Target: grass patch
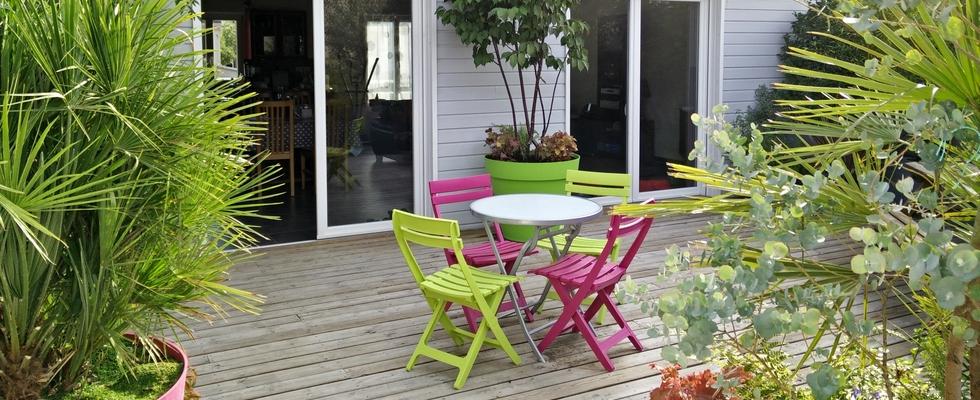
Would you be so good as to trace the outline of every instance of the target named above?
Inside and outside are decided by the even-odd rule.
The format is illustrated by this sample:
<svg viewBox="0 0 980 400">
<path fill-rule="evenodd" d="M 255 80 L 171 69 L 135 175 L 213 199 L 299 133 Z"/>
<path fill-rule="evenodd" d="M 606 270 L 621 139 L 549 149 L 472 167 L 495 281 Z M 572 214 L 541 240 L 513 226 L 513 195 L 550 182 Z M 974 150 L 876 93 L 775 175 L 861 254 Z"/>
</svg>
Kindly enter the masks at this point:
<svg viewBox="0 0 980 400">
<path fill-rule="evenodd" d="M 116 362 L 114 353 L 106 351 L 98 357 L 90 378 L 73 391 L 56 395 L 51 400 L 155 400 L 171 388 L 182 372 L 183 366 L 181 362 L 167 360 L 156 363 L 150 361 L 137 365 L 128 375 L 126 370 Z"/>
</svg>

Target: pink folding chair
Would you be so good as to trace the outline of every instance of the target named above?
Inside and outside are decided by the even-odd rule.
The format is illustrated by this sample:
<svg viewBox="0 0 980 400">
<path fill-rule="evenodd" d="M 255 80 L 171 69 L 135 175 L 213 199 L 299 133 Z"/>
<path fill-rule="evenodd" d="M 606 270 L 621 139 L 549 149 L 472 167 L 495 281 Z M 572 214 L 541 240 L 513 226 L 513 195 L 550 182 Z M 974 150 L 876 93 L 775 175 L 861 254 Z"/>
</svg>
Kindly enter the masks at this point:
<svg viewBox="0 0 980 400">
<path fill-rule="evenodd" d="M 610 372 L 615 369 L 607 350 L 627 338 L 639 352 L 643 350 L 642 344 L 617 308 L 612 296 L 615 286 L 626 273 L 628 268 L 641 246 L 653 222 L 653 218 L 625 218 L 621 216 L 613 216 L 606 236 L 607 242 L 599 257 L 580 254 L 568 254 L 549 266 L 529 271 L 533 274 L 546 277 L 554 288 L 563 304 L 563 309 L 561 315 L 538 346 L 539 350 L 544 351 L 565 330 L 571 328 L 580 333 L 605 369 Z M 605 307 L 621 329 L 607 338 L 600 340 L 596 335 L 590 323 L 601 307 Z M 609 256 L 617 240 L 628 235 L 635 235 L 633 242 L 625 256 L 618 262 L 610 261 Z M 583 313 L 582 307 L 593 293 L 595 298 Z"/>
<path fill-rule="evenodd" d="M 490 174 L 481 175 L 459 178 L 429 181 L 429 191 L 435 217 L 442 218 L 442 206 L 453 204 L 466 203 L 493 195 Z M 489 241 L 473 245 L 467 245 L 461 252 L 468 266 L 479 267 L 497 266 L 497 261 Z M 494 224 L 495 241 L 507 273 L 512 274 L 514 265 L 524 244 L 505 240 L 498 224 Z M 472 331 L 476 332 L 480 315 L 479 311 L 464 307 L 464 312 L 468 324 Z M 524 294 L 519 283 L 515 283 L 514 287 L 516 291 L 520 307 L 526 308 L 527 304 Z M 447 261 L 451 266 L 458 263 L 455 254 L 446 250 Z M 513 309 L 512 301 L 505 301 L 497 312 L 509 311 Z M 529 309 L 526 314 L 527 321 L 533 321 L 533 314 Z M 535 249 L 529 254 L 537 253 Z M 447 310 L 452 304 L 447 304 Z"/>
</svg>

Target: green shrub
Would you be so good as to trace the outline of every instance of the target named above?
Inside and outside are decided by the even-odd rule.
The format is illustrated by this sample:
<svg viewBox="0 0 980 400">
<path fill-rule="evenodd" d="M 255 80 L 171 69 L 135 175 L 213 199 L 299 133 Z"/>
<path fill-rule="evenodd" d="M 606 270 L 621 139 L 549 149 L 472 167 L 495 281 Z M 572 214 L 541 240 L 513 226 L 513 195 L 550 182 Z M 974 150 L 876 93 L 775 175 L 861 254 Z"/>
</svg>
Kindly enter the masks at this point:
<svg viewBox="0 0 980 400">
<path fill-rule="evenodd" d="M 805 349 L 789 366 L 793 374 L 803 379 L 816 400 L 830 399 L 849 383 L 843 379 L 855 365 L 874 371 L 893 393 L 899 392 L 901 360 L 887 360 L 880 344 L 911 340 L 888 330 L 892 307 L 904 306 L 909 313 L 919 312 L 907 293 L 909 289 L 949 315 L 949 329 L 935 330 L 945 342 L 948 359 L 942 373 L 944 398 L 960 400 L 965 358 L 980 360 L 977 325 L 980 320 L 980 152 L 980 33 L 980 0 L 936 0 L 904 2 L 850 0 L 846 10 L 855 29 L 874 28 L 861 43 L 839 40 L 869 53 L 869 59 L 859 65 L 804 49 L 791 49 L 790 55 L 817 63 L 841 66 L 847 72 L 836 74 L 784 66 L 783 73 L 832 81 L 836 84 L 816 87 L 781 83 L 775 86 L 822 100 L 778 100 L 785 110 L 767 133 L 755 130 L 747 137 L 723 118 L 728 107 L 716 106 L 710 116 L 695 115 L 691 120 L 706 132 L 717 157 L 708 156 L 706 143 L 695 145 L 703 167 L 671 164 L 671 176 L 701 183 L 721 194 L 704 198 L 664 200 L 653 205 L 617 205 L 615 213 L 627 216 L 662 216 L 713 213 L 721 217 L 706 228 L 707 240 L 696 245 L 697 255 L 673 246 L 665 259 L 665 274 L 674 278 L 677 287 L 651 297 L 652 292 L 626 283 L 623 290 L 660 322 L 648 332 L 674 339 L 661 350 L 665 360 L 682 364 L 705 360 L 716 343 L 733 343 L 750 352 L 769 346 L 780 347 L 796 341 Z M 763 145 L 768 134 L 821 138 L 822 142 L 793 148 Z M 849 244 L 855 252 L 827 257 L 822 244 L 833 239 Z M 980 376 L 970 375 L 971 385 L 980 385 Z M 876 312 L 869 307 L 875 301 L 882 307 Z M 858 345 L 857 353 L 841 350 Z M 736 337 L 733 329 L 745 329 Z"/>
<path fill-rule="evenodd" d="M 863 41 L 860 35 L 838 19 L 828 17 L 840 0 L 811 0 L 807 12 L 798 12 L 789 32 L 784 35 L 784 44 L 778 55 L 781 64 L 813 71 L 838 74 L 846 71 L 836 66 L 790 56 L 788 51 L 792 48 L 805 49 L 846 61 L 862 65 L 869 55 L 864 51 L 839 41 L 815 32 L 825 33 L 859 43 Z M 804 98 L 805 93 L 791 91 L 777 90 L 768 85 L 762 85 L 755 92 L 755 104 L 748 107 L 736 117 L 734 124 L 738 130 L 747 135 L 751 134 L 751 123 L 761 127 L 768 121 L 777 117 L 778 108 L 776 100 L 798 100 Z M 782 81 L 788 84 L 815 86 L 839 86 L 835 82 L 817 78 L 797 75 L 786 75 Z M 800 142 L 790 139 L 794 144 Z"/>
<path fill-rule="evenodd" d="M 109 345 L 118 355 L 116 362 L 132 367 L 137 359 L 125 346 L 124 331 L 143 337 L 186 329 L 181 320 L 187 317 L 207 318 L 229 307 L 254 312 L 259 301 L 254 295 L 222 285 L 226 270 L 245 254 L 234 251 L 254 244 L 255 231 L 241 222 L 264 197 L 255 189 L 271 175 L 255 173 L 249 155 L 257 128 L 250 125 L 240 82 L 216 82 L 212 70 L 196 62 L 201 53 L 182 53 L 201 33 L 184 30 L 196 16 L 187 12 L 194 0 L 36 0 L 32 1 L 0 1 L 0 302 L 0 391 L 6 399 L 31 399 L 71 388 L 101 366 L 92 364 L 94 354 Z"/>
<path fill-rule="evenodd" d="M 810 400 L 814 399 L 811 389 L 805 385 L 800 385 L 794 373 L 788 365 L 790 357 L 784 352 L 771 346 L 766 346 L 753 350 L 750 355 L 726 344 L 716 350 L 713 361 L 723 369 L 740 368 L 751 375 L 749 379 L 735 386 L 735 393 L 742 399 L 779 399 Z M 833 365 L 841 382 L 838 389 L 827 399 L 832 400 L 881 399 L 889 398 L 881 369 L 867 365 L 867 361 L 863 362 L 859 346 L 845 348 L 845 353 L 834 359 Z M 924 379 L 925 375 L 923 368 L 917 367 L 911 358 L 902 358 L 889 363 L 890 374 L 896 381 L 890 383 L 893 389 L 892 398 L 906 400 L 940 400 L 939 392 Z"/>
<path fill-rule="evenodd" d="M 126 368 L 118 362 L 119 355 L 111 348 L 107 347 L 96 354 L 91 363 L 94 369 L 84 381 L 80 383 L 76 389 L 53 397 L 52 400 L 154 400 L 171 388 L 181 374 L 183 365 L 179 362 L 171 361 L 153 362 L 147 353 L 127 345 L 126 348 L 138 356 L 136 365 L 131 368 Z"/>
</svg>

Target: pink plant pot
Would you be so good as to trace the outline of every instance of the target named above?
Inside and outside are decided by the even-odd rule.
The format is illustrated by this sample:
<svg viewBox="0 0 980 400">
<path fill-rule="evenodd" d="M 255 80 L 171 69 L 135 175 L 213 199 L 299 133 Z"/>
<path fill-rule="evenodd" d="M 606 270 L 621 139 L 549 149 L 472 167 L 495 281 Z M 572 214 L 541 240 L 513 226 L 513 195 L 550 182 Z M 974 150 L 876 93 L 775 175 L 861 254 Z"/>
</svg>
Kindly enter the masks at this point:
<svg viewBox="0 0 980 400">
<path fill-rule="evenodd" d="M 178 344 L 170 340 L 161 338 L 154 338 L 155 343 L 163 350 L 167 357 L 174 361 L 178 361 L 182 363 L 182 368 L 181 373 L 172 387 L 157 399 L 159 400 L 184 400 L 186 388 L 187 378 L 189 371 L 189 360 L 186 354 Z M 135 335 L 130 334 L 126 334 L 125 337 L 135 340 Z"/>
</svg>

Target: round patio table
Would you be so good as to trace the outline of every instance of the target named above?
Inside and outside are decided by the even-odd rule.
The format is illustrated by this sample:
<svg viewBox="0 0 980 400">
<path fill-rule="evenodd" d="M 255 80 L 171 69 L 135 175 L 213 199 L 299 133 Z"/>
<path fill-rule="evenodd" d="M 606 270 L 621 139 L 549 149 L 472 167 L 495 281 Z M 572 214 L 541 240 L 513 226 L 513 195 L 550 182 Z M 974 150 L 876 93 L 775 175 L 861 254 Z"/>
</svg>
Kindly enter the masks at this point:
<svg viewBox="0 0 980 400">
<path fill-rule="evenodd" d="M 601 215 L 603 211 L 603 207 L 588 199 L 577 197 L 546 194 L 515 194 L 493 196 L 474 201 L 470 204 L 471 213 L 482 220 L 500 271 L 505 274 L 507 273 L 494 237 L 492 225 L 496 223 L 514 225 L 531 226 L 535 228 L 532 237 L 526 242 L 514 263 L 512 273 L 516 274 L 525 255 L 532 250 L 540 239 L 551 239 L 553 249 L 557 248 L 555 244 L 554 237 L 564 234 L 568 236 L 565 247 L 558 255 L 563 255 L 567 252 L 573 240 L 580 232 L 582 224 Z M 544 357 L 538 349 L 525 322 L 523 313 L 520 307 L 513 307 L 529 345 L 539 361 L 544 362 Z M 519 304 L 513 286 L 509 286 L 507 290 L 513 304 Z M 537 308 L 546 299 L 547 287 L 536 304 L 527 308 Z"/>
</svg>

